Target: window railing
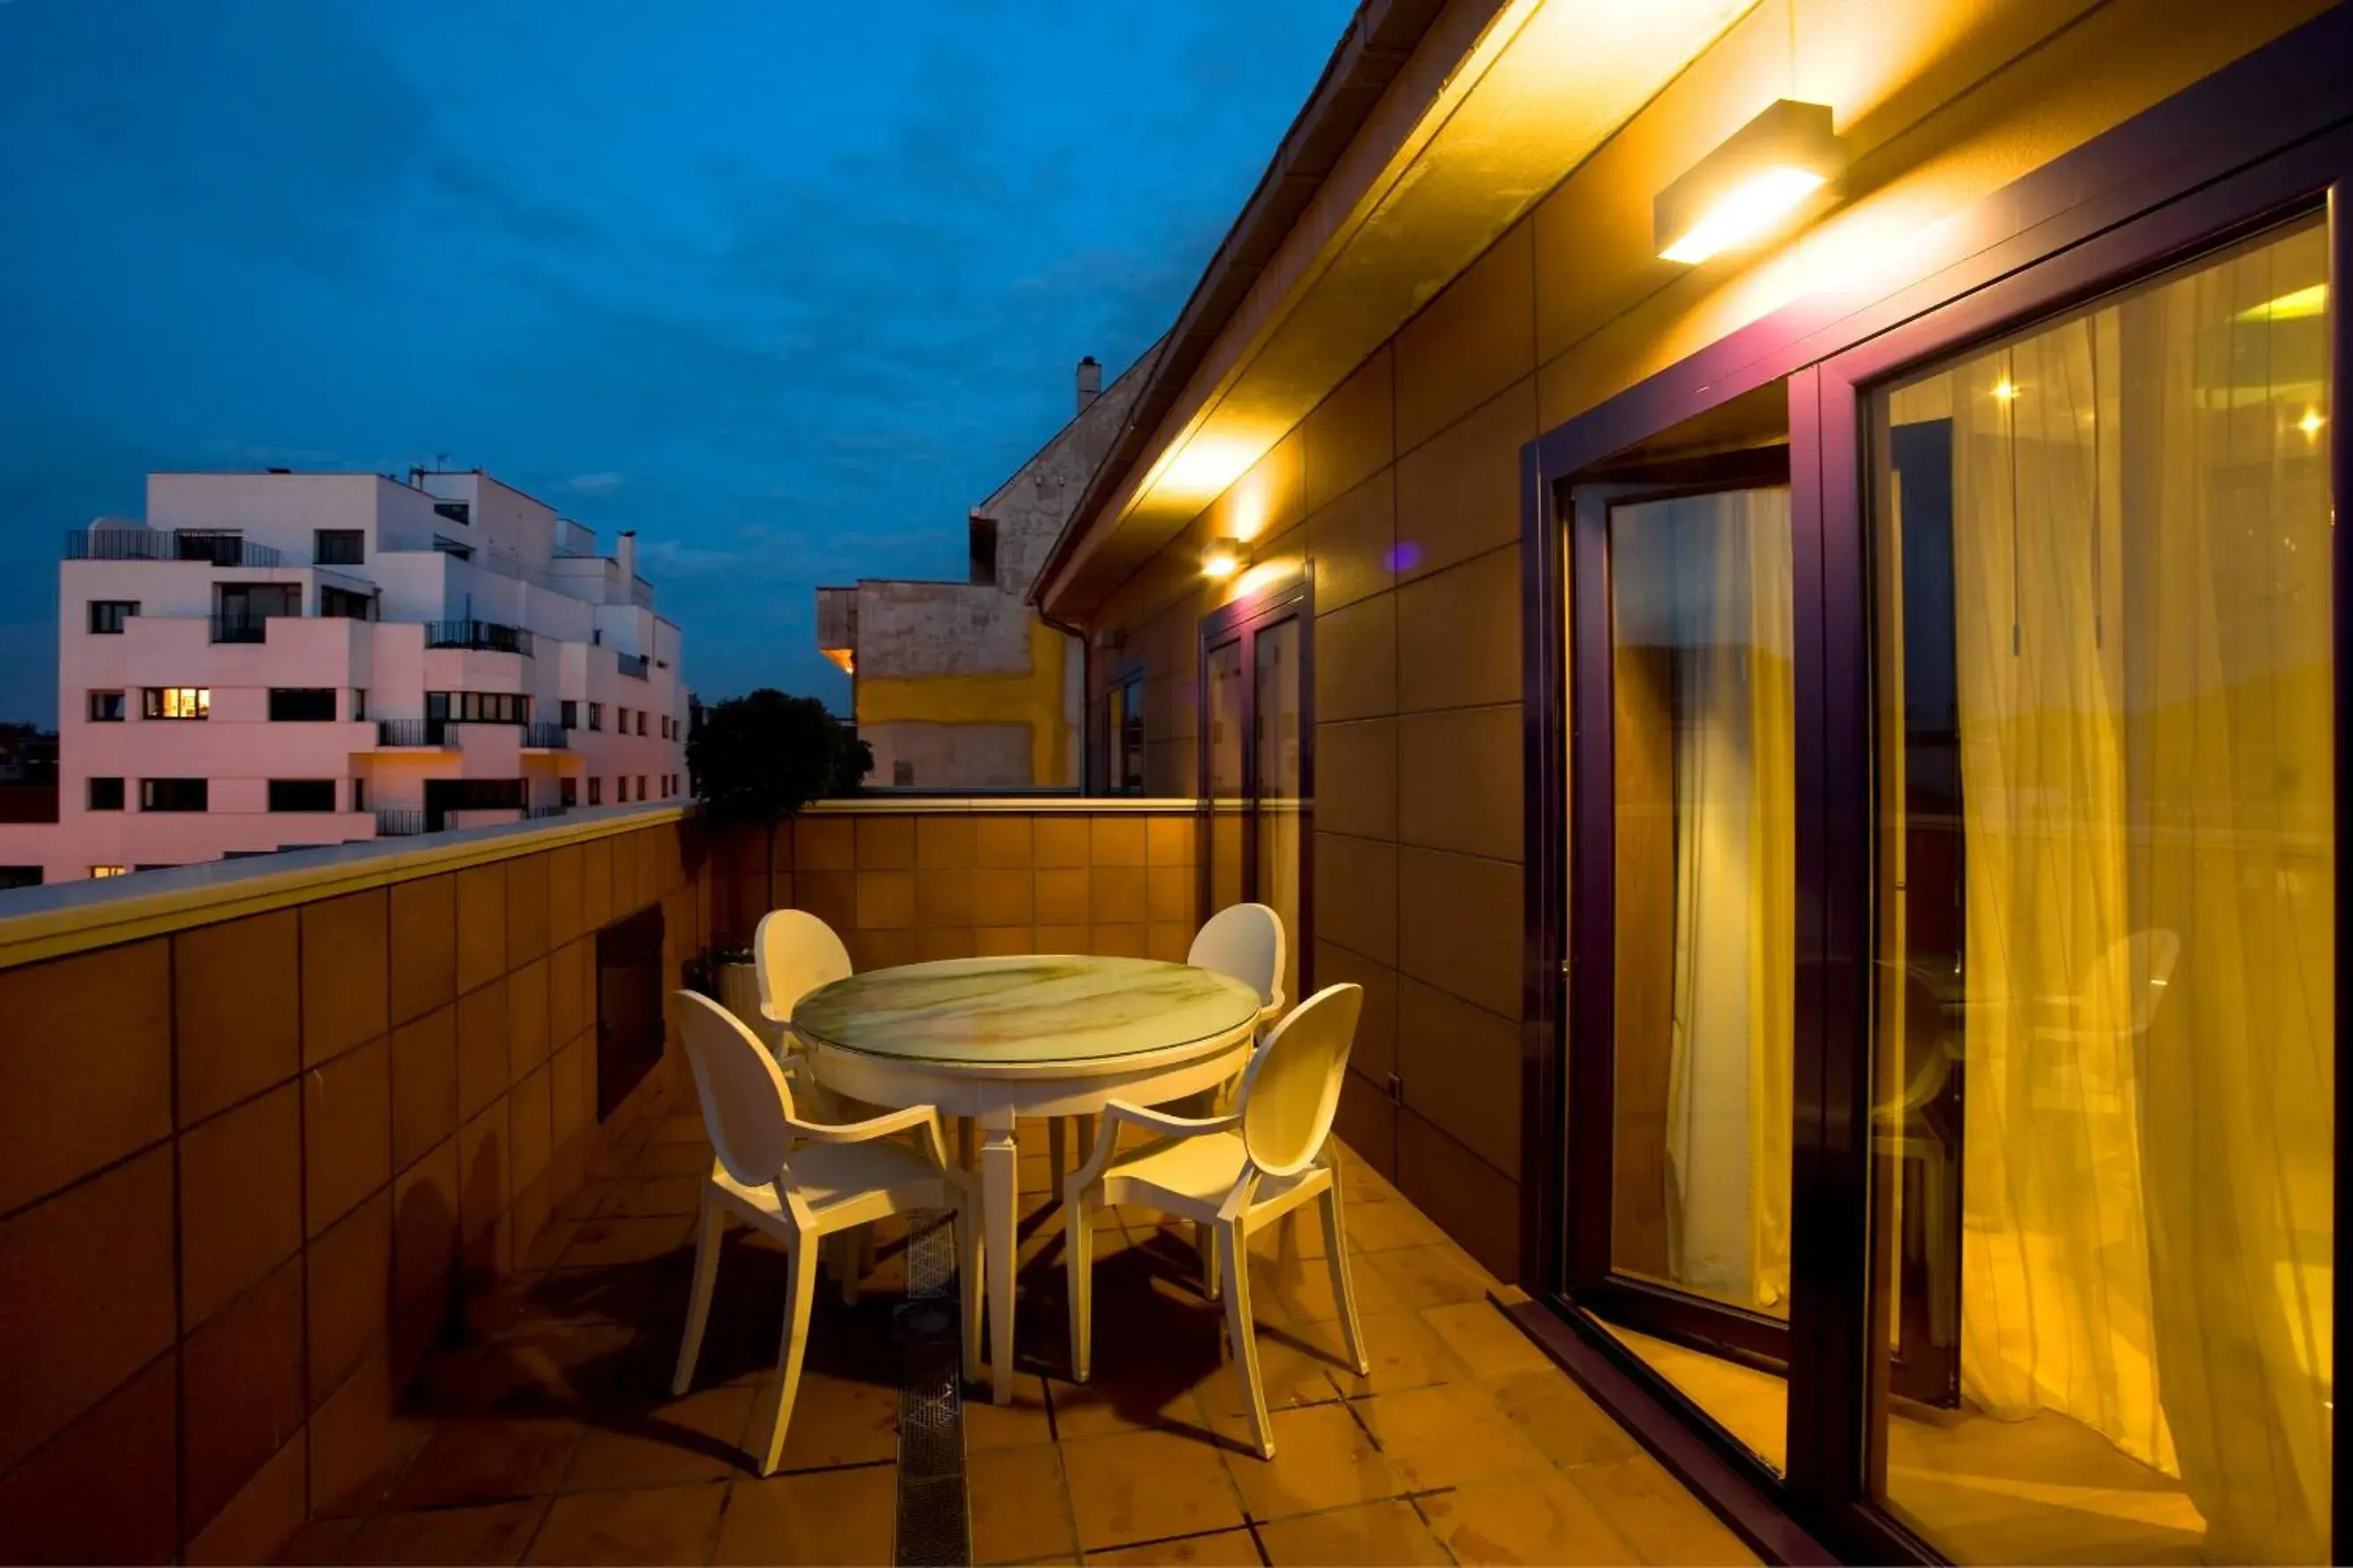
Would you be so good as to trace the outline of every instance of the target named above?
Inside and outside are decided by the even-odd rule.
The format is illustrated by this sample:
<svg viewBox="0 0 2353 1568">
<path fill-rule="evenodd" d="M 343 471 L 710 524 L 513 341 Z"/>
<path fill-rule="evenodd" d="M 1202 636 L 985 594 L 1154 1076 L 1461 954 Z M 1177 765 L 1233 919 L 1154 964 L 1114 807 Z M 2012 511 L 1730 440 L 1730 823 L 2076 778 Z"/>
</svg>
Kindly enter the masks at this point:
<svg viewBox="0 0 2353 1568">
<path fill-rule="evenodd" d="M 567 814 L 570 808 L 561 804 L 534 805 L 528 808 L 527 819 L 533 820 L 560 816 Z"/>
<path fill-rule="evenodd" d="M 375 810 L 376 832 L 378 837 L 419 836 L 427 831 L 425 811 L 416 808 L 393 808 Z"/>
<path fill-rule="evenodd" d="M 456 745 L 458 737 L 448 729 L 448 721 L 435 719 L 398 719 L 378 721 L 378 744 L 384 747 L 443 747 Z"/>
<path fill-rule="evenodd" d="M 617 658 L 618 671 L 622 675 L 640 679 L 648 679 L 650 664 L 649 656 L 641 655 L 619 654 Z"/>
<path fill-rule="evenodd" d="M 230 615 L 216 615 L 210 617 L 210 641 L 216 644 L 239 643 L 255 644 L 266 642 L 266 626 L 270 616 L 249 613 Z"/>
<path fill-rule="evenodd" d="M 568 734 L 563 724 L 536 722 L 528 726 L 523 742 L 525 748 L 550 749 L 568 749 Z"/>
<path fill-rule="evenodd" d="M 281 552 L 272 547 L 248 542 L 236 533 L 147 529 L 69 530 L 65 536 L 64 559 L 72 560 L 130 561 L 133 560 L 204 562 L 217 566 L 274 568 L 281 564 Z"/>
<path fill-rule="evenodd" d="M 531 633 L 512 626 L 471 620 L 435 621 L 427 624 L 426 644 L 428 648 L 455 648 L 513 653 L 529 657 L 533 651 Z"/>
</svg>

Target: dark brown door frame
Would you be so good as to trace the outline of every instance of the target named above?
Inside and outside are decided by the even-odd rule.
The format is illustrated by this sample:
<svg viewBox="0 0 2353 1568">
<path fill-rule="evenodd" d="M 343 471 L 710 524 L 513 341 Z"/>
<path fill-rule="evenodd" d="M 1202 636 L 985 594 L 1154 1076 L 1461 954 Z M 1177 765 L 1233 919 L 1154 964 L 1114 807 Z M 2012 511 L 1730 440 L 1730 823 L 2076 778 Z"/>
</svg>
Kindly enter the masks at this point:
<svg viewBox="0 0 2353 1568">
<path fill-rule="evenodd" d="M 1869 1064 L 1872 886 L 1869 854 L 1853 852 L 1854 825 L 1872 821 L 1869 586 L 1859 399 L 1871 384 L 2069 308 L 2325 203 L 2332 219 L 2334 492 L 2340 509 L 2353 494 L 2353 444 L 2340 433 L 2353 391 L 2353 5 L 2340 5 L 1957 215 L 1956 260 L 1859 308 L 1852 299 L 1806 300 L 1762 319 L 1544 435 L 1523 449 L 1523 574 L 1526 844 L 1522 1217 L 1525 1324 L 1573 1368 L 1597 1359 L 1651 1404 L 1629 1418 L 1673 1470 L 1710 1493 L 1753 1544 L 1770 1551 L 1773 1536 L 1726 1494 L 1746 1487 L 1842 1552 L 1868 1560 L 1935 1562 L 1936 1552 L 1869 1500 L 1873 1334 Z M 1792 1195 L 1791 1396 L 1787 1479 L 1774 1476 L 1672 1385 L 1619 1346 L 1570 1299 L 1564 1078 L 1570 923 L 1568 646 L 1570 485 L 1659 431 L 1780 379 L 1788 384 L 1797 578 L 1817 588 L 1820 615 L 1798 620 L 1798 1058 Z M 2353 763 L 2344 672 L 2353 668 L 2353 616 L 2340 591 L 2336 636 L 2339 818 Z M 2353 536 L 2336 532 L 2337 583 L 2353 583 Z M 2353 856 L 2341 831 L 2336 844 L 2338 886 L 2353 885 Z M 2353 922 L 2338 922 L 2338 969 L 2353 972 Z M 2346 1008 L 2337 1019 L 2341 1128 Z M 2339 1209 L 2347 1198 L 2343 1159 L 2336 1168 Z M 2336 1312 L 2346 1310 L 2341 1258 Z"/>
<path fill-rule="evenodd" d="M 1294 616 L 1298 623 L 1300 700 L 1299 900 L 1297 930 L 1286 933 L 1296 957 L 1302 994 L 1294 1003 L 1312 994 L 1314 759 L 1313 594 L 1309 579 L 1302 575 L 1239 598 L 1203 617 L 1198 624 L 1197 673 L 1198 837 L 1197 922 L 1212 915 L 1212 837 L 1215 804 L 1211 790 L 1208 689 L 1210 649 L 1232 641 L 1240 644 L 1242 797 L 1255 807 L 1260 793 L 1256 738 L 1255 637 L 1262 629 Z M 1246 897 L 1259 896 L 1258 836 L 1254 830 L 1244 833 L 1242 882 Z"/>
</svg>

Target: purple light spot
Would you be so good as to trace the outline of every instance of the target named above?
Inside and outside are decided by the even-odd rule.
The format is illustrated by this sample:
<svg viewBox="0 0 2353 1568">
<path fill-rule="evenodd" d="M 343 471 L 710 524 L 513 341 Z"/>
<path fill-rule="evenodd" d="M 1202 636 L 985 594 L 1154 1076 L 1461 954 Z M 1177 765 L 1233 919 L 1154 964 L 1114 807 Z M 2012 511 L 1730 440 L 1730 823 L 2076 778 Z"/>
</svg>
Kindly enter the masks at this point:
<svg viewBox="0 0 2353 1568">
<path fill-rule="evenodd" d="M 1409 571 L 1419 563 L 1423 551 L 1417 541 L 1403 541 L 1395 545 L 1387 556 L 1387 566 L 1393 574 Z"/>
</svg>

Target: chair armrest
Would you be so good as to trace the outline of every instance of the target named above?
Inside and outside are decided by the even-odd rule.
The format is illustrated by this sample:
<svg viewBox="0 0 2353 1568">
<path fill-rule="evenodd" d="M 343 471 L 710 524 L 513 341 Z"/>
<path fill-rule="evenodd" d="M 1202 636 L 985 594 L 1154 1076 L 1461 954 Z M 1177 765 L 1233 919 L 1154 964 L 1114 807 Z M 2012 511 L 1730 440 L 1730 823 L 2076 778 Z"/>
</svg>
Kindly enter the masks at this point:
<svg viewBox="0 0 2353 1568">
<path fill-rule="evenodd" d="M 871 1142 L 913 1131 L 923 1131 L 924 1151 L 944 1173 L 950 1171 L 945 1141 L 935 1107 L 926 1105 L 912 1107 L 859 1122 L 830 1125 L 806 1122 L 795 1118 L 786 1119 L 796 1136 L 813 1142 L 845 1144 Z"/>
<path fill-rule="evenodd" d="M 1175 1137 L 1189 1137 L 1238 1128 L 1240 1121 L 1239 1113 L 1229 1113 L 1208 1118 L 1186 1118 L 1123 1101 L 1113 1100 L 1105 1104 L 1103 1113 L 1105 1121 L 1124 1121 Z"/>
</svg>

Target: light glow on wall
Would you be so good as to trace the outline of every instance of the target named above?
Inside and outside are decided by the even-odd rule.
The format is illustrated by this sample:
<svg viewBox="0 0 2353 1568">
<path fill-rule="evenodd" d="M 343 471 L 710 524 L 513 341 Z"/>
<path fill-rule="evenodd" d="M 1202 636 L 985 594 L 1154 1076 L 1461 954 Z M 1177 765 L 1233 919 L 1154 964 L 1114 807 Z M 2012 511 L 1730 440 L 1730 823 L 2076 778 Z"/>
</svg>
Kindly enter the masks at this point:
<svg viewBox="0 0 2353 1568">
<path fill-rule="evenodd" d="M 1797 209 L 1838 174 L 1844 161 L 1828 106 L 1784 99 L 1774 102 L 1661 192 L 1654 201 L 1654 237 L 1662 259 L 1695 266 L 1720 253 L 1749 246 L 1778 229 Z"/>
<path fill-rule="evenodd" d="M 1231 538 L 1221 538 L 1212 542 L 1203 559 L 1202 569 L 1204 575 L 1215 580 L 1222 580 L 1232 576 L 1242 568 L 1244 554 L 1241 542 Z"/>
<path fill-rule="evenodd" d="M 1662 259 L 1693 266 L 1704 262 L 1721 251 L 1744 247 L 1770 232 L 1798 205 L 1827 182 L 1824 175 L 1810 170 L 1778 166 L 1762 170 L 1722 196 L 1683 236 L 1660 252 Z"/>
</svg>

